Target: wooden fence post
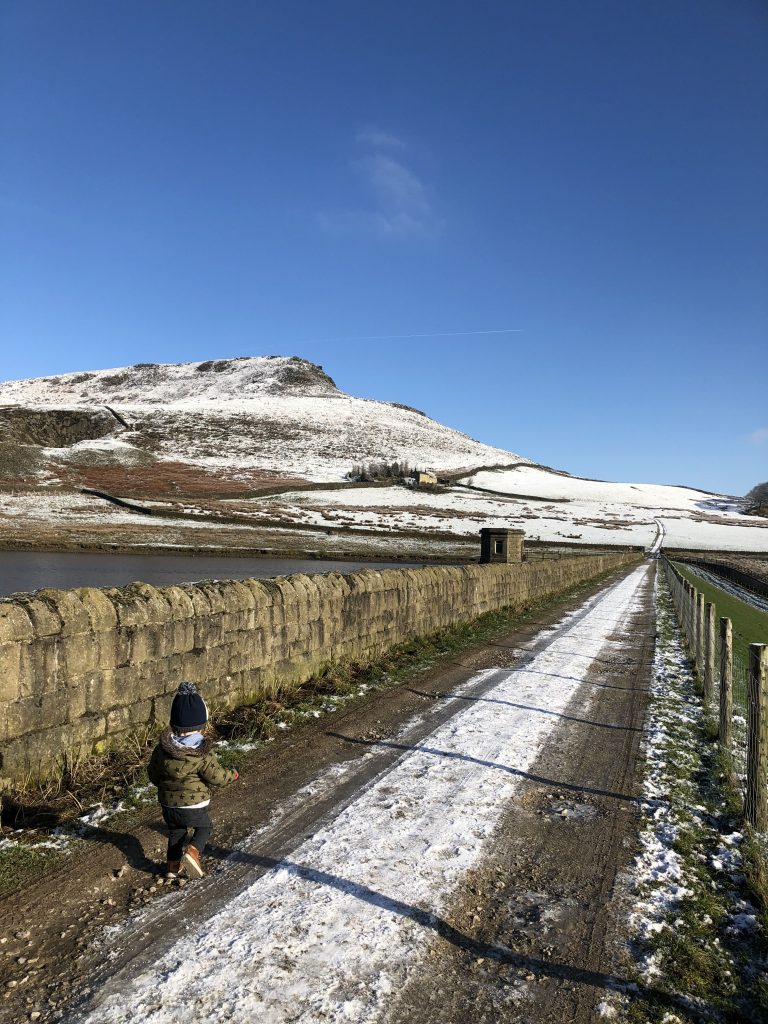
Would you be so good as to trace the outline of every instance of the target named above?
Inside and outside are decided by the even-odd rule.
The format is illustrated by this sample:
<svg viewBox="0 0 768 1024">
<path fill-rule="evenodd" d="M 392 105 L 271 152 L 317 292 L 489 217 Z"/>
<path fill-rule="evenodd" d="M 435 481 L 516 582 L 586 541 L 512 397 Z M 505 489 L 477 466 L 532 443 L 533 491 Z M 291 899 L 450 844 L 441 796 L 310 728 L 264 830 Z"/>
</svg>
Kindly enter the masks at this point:
<svg viewBox="0 0 768 1024">
<path fill-rule="evenodd" d="M 732 647 L 732 624 L 730 619 L 726 617 L 720 617 L 720 626 L 721 655 L 720 666 L 720 703 L 719 726 L 719 740 L 722 747 L 729 751 L 732 743 L 732 720 L 733 710 L 732 677 L 733 662 Z"/>
<path fill-rule="evenodd" d="M 703 680 L 704 674 L 705 640 L 704 634 L 705 632 L 705 603 L 703 593 L 696 591 L 696 640 L 697 638 L 695 657 L 696 665 L 700 680 Z"/>
<path fill-rule="evenodd" d="M 704 703 L 705 709 L 709 709 L 713 702 L 715 691 L 715 652 L 716 648 L 715 637 L 715 605 L 711 602 L 706 602 L 705 617 L 704 669 Z"/>
<path fill-rule="evenodd" d="M 748 730 L 747 741 L 747 773 L 745 807 L 745 815 L 747 822 L 760 832 L 768 830 L 768 645 L 749 644 Z"/>
</svg>

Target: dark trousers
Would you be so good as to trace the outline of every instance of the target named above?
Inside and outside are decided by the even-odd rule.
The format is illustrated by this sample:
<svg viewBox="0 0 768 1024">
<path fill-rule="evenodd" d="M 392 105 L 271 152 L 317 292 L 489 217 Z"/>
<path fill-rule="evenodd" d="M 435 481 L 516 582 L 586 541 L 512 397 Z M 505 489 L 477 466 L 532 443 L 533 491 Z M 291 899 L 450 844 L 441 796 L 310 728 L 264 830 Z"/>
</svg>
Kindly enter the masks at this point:
<svg viewBox="0 0 768 1024">
<path fill-rule="evenodd" d="M 213 825 L 208 808 L 189 809 L 171 808 L 162 806 L 163 819 L 169 828 L 169 838 L 167 856 L 167 861 L 176 861 L 180 860 L 186 845 L 193 845 L 201 855 L 208 841 Z M 191 839 L 187 839 L 189 831 L 192 831 Z"/>
</svg>

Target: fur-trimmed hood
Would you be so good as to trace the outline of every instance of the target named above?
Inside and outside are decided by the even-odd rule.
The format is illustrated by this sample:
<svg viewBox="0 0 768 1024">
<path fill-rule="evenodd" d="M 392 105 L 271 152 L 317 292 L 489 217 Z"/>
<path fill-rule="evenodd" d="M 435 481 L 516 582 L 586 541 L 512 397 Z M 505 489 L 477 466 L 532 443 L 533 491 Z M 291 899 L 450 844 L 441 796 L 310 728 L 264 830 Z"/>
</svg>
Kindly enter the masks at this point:
<svg viewBox="0 0 768 1024">
<path fill-rule="evenodd" d="M 197 757 L 204 757 L 211 752 L 214 746 L 214 740 L 210 737 L 205 737 L 203 743 L 196 747 L 185 747 L 173 741 L 174 734 L 172 729 L 168 728 L 160 735 L 159 742 L 164 752 L 170 757 L 174 758 Z"/>
</svg>

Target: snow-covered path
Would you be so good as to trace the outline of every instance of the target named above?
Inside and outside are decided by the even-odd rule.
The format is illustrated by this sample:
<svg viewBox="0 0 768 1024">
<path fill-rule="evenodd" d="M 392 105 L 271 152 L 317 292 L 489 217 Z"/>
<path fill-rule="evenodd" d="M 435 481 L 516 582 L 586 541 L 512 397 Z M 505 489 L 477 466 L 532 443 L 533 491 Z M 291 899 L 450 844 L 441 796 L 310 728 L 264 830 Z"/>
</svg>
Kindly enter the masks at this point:
<svg viewBox="0 0 768 1024">
<path fill-rule="evenodd" d="M 399 759 L 327 825 L 206 921 L 191 923 L 190 932 L 138 974 L 127 969 L 107 985 L 83 1019 L 90 1024 L 120 1024 L 127 1021 L 171 1024 L 183 1019 L 243 1022 L 369 1022 L 382 1020 L 407 971 L 424 954 L 438 916 L 446 910 L 467 871 L 480 862 L 503 812 L 550 734 L 556 728 L 605 643 L 621 643 L 622 624 L 637 609 L 648 566 L 644 565 L 588 602 L 542 652 L 518 668 L 488 670 L 495 684 L 479 698 L 461 701 L 467 706 Z M 253 863 L 263 868 L 265 859 L 253 853 Z M 247 843 L 237 857 L 248 857 Z"/>
</svg>

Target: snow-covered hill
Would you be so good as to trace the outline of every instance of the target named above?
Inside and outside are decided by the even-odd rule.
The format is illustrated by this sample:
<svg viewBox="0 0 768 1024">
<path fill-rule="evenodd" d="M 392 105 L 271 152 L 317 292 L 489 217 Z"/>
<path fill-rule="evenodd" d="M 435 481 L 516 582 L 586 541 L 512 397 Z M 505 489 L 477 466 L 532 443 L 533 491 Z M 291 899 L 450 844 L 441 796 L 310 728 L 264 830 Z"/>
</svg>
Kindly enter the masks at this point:
<svg viewBox="0 0 768 1024">
<path fill-rule="evenodd" d="M 9 495 L 0 505 L 0 526 L 42 520 L 68 530 L 146 529 L 147 517 L 92 499 L 90 506 L 78 492 L 86 487 L 136 499 L 171 518 L 152 520 L 155 535 L 165 522 L 170 540 L 184 521 L 190 530 L 238 524 L 237 530 L 284 528 L 352 537 L 424 535 L 476 538 L 480 526 L 522 527 L 529 538 L 558 543 L 652 545 L 662 531 L 667 546 L 768 552 L 768 519 L 746 516 L 738 499 L 685 487 L 586 480 L 536 465 L 514 453 L 488 446 L 400 404 L 356 398 L 340 391 L 321 367 L 295 357 L 252 357 L 168 365 L 142 364 L 130 367 L 0 384 L 0 481 L 6 489 L 33 491 L 24 498 Z M 396 461 L 447 475 L 457 483 L 436 492 L 410 490 L 402 486 L 301 489 L 296 484 L 340 484 L 355 464 Z"/>
<path fill-rule="evenodd" d="M 164 463 L 226 472 L 230 479 L 258 471 L 275 478 L 317 481 L 341 481 L 354 464 L 395 461 L 443 472 L 528 461 L 520 456 L 479 442 L 412 409 L 393 403 L 355 398 L 339 390 L 321 367 L 295 357 L 252 357 L 170 365 L 141 364 L 131 367 L 0 384 L 0 425 L 13 414 L 16 442 L 36 443 L 34 429 L 24 438 L 18 410 L 28 409 L 31 417 L 41 409 L 76 410 L 98 417 L 91 435 L 71 442 L 71 432 L 63 435 L 60 445 L 44 441 L 48 464 L 41 471 L 55 473 L 55 463 L 127 467 Z M 104 413 L 111 415 L 111 429 L 105 434 Z M 88 432 L 79 420 L 78 436 Z"/>
</svg>

